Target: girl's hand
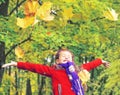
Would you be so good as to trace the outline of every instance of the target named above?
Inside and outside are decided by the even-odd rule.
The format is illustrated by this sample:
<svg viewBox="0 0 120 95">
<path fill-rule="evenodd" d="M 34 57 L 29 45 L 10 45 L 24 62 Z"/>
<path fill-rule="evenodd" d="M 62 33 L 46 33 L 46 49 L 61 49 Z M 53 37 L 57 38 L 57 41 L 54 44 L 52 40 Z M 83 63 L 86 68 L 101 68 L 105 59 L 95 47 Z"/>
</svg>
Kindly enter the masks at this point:
<svg viewBox="0 0 120 95">
<path fill-rule="evenodd" d="M 10 62 L 12 63 L 9 63 L 2 65 L 2 68 L 5 68 L 11 66 L 17 66 L 17 62 L 13 61 Z"/>
<path fill-rule="evenodd" d="M 108 61 L 102 60 L 103 65 L 107 68 L 110 67 L 110 63 Z"/>
</svg>

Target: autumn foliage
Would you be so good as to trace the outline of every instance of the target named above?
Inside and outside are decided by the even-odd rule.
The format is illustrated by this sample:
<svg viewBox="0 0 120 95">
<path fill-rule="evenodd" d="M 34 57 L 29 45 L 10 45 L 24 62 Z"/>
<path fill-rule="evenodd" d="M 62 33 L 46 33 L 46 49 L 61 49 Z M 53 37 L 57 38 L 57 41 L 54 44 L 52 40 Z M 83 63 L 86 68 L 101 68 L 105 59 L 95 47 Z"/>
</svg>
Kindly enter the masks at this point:
<svg viewBox="0 0 120 95">
<path fill-rule="evenodd" d="M 119 16 L 120 12 L 119 7 L 119 0 L 0 0 L 0 8 L 5 7 L 0 10 L 0 41 L 5 43 L 5 53 L 6 63 L 8 63 L 12 60 L 17 61 L 24 61 L 33 62 L 37 64 L 41 64 L 50 65 L 54 64 L 54 56 L 57 50 L 61 48 L 68 48 L 74 53 L 75 57 L 75 63 L 79 65 L 86 62 L 90 61 L 96 58 L 101 58 L 110 62 L 111 64 L 110 69 L 103 70 L 102 66 L 101 66 L 95 70 L 91 71 L 90 74 L 85 71 L 84 74 L 88 75 L 86 78 L 81 75 L 79 76 L 83 77 L 83 81 L 87 82 L 88 89 L 85 95 L 119 95 L 120 91 L 120 86 L 119 79 L 120 81 L 119 73 L 120 63 L 119 65 L 120 59 L 119 61 L 120 53 L 120 23 Z M 15 95 L 17 93 L 20 95 L 25 95 L 27 90 L 31 84 L 31 91 L 33 95 L 48 95 L 52 95 L 51 84 L 50 86 L 51 80 L 49 79 L 29 72 L 18 70 L 13 67 L 9 68 L 6 68 L 3 77 L 2 82 L 0 86 L 0 95 Z M 6 16 L 3 15 L 6 13 Z"/>
</svg>

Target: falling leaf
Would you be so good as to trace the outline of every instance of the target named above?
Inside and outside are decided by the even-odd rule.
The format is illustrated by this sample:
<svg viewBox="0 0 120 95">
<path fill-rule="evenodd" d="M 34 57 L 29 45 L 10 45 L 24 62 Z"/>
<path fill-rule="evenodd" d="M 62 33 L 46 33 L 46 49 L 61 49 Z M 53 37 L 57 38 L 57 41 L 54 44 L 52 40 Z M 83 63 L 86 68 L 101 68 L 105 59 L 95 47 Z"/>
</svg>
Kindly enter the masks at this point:
<svg viewBox="0 0 120 95">
<path fill-rule="evenodd" d="M 35 17 L 28 17 L 30 16 L 23 18 L 17 18 L 17 25 L 22 28 L 26 28 L 31 25 L 35 23 L 36 20 Z"/>
<path fill-rule="evenodd" d="M 42 20 L 46 21 L 50 21 L 54 19 L 54 17 L 55 16 L 51 15 L 51 11 L 52 3 L 50 2 L 44 2 L 42 6 L 38 9 L 37 14 Z"/>
<path fill-rule="evenodd" d="M 38 21 L 36 18 L 36 15 L 38 7 L 38 0 L 27 0 L 25 4 L 25 7 L 24 11 L 25 17 L 23 18 L 17 18 L 17 25 L 22 28 L 27 28 L 27 27 L 32 25 L 32 26 L 36 24 Z"/>
<path fill-rule="evenodd" d="M 78 75 L 80 78 L 82 82 L 82 84 L 86 83 L 90 78 L 90 73 L 86 70 L 81 70 L 78 74 Z"/>
<path fill-rule="evenodd" d="M 19 47 L 21 46 L 19 46 L 15 48 L 15 55 L 19 58 L 23 58 L 24 54 L 24 51 Z"/>
<path fill-rule="evenodd" d="M 71 19 L 73 15 L 72 11 L 73 11 L 72 7 L 69 8 L 65 9 L 64 9 L 63 13 L 61 14 L 63 14 L 63 18 L 66 20 L 67 20 Z"/>
<path fill-rule="evenodd" d="M 118 19 L 118 15 L 115 11 L 114 9 L 108 9 L 108 11 L 106 11 L 102 14 L 104 15 L 106 19 L 114 21 L 117 21 Z"/>
<path fill-rule="evenodd" d="M 38 0 L 27 0 L 25 4 L 24 14 L 27 16 L 35 16 L 36 12 L 37 12 L 38 6 L 39 5 Z"/>
</svg>

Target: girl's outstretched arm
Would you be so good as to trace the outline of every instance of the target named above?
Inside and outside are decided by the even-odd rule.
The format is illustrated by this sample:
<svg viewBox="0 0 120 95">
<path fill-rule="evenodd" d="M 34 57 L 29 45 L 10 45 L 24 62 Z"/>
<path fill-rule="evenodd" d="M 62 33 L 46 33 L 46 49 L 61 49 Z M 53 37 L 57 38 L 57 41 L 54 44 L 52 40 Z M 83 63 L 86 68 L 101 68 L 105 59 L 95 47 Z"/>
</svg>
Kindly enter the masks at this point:
<svg viewBox="0 0 120 95">
<path fill-rule="evenodd" d="M 99 59 L 96 59 L 90 62 L 83 64 L 82 65 L 83 68 L 89 71 L 95 68 L 96 68 L 102 64 L 106 67 L 109 67 L 110 66 L 109 62 L 102 60 L 98 58 Z"/>
<path fill-rule="evenodd" d="M 17 66 L 17 62 L 13 61 L 10 61 L 12 62 L 2 65 L 2 68 L 5 68 L 11 66 Z"/>
<path fill-rule="evenodd" d="M 52 67 L 46 65 L 40 64 L 31 63 L 27 62 L 19 62 L 11 61 L 11 63 L 9 63 L 2 65 L 2 68 L 5 68 L 10 66 L 14 66 L 18 68 L 19 69 L 27 70 L 30 71 L 41 74 L 41 75 L 50 76 L 53 74 L 54 70 Z"/>
</svg>

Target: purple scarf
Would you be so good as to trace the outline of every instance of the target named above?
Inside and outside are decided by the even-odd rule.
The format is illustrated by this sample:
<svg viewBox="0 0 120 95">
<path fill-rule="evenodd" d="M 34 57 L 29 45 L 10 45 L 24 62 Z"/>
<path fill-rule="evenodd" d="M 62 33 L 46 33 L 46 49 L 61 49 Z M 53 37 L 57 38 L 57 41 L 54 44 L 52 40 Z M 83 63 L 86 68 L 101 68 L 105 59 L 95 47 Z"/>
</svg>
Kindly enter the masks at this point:
<svg viewBox="0 0 120 95">
<path fill-rule="evenodd" d="M 66 63 L 58 64 L 61 66 L 65 69 L 70 81 L 71 81 L 72 87 L 74 91 L 76 94 L 77 95 L 84 95 L 84 91 L 82 87 L 81 82 L 75 70 L 74 63 L 72 62 L 68 62 Z"/>
</svg>

